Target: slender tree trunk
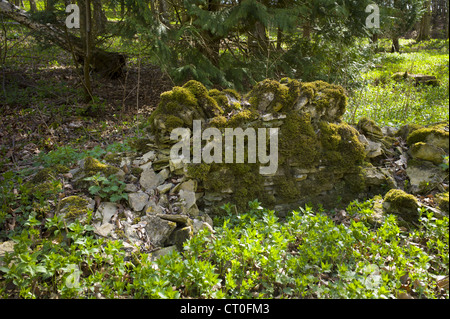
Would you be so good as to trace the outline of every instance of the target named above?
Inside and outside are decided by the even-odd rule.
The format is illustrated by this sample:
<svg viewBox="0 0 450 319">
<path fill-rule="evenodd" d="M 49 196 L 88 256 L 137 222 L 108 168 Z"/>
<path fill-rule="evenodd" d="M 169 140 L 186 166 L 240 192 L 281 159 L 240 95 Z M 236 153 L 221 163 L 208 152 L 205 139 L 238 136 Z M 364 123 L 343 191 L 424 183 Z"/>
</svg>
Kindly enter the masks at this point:
<svg viewBox="0 0 450 319">
<path fill-rule="evenodd" d="M 393 37 L 392 42 L 392 48 L 391 52 L 393 53 L 395 52 L 400 53 L 399 37 L 398 36 L 394 36 L 396 37 Z"/>
<path fill-rule="evenodd" d="M 427 0 L 425 4 L 426 11 L 423 16 L 421 20 L 420 25 L 419 32 L 416 40 L 418 41 L 422 41 L 427 40 L 430 38 L 431 20 L 431 0 Z"/>
<path fill-rule="evenodd" d="M 83 63 L 83 81 L 85 97 L 85 101 L 87 102 L 92 100 L 92 89 L 90 77 L 90 67 L 92 55 L 91 56 L 92 46 L 92 34 L 91 11 L 91 0 L 79 0 L 78 4 L 80 8 L 80 23 L 81 39 L 83 47 L 84 52 Z"/>
<path fill-rule="evenodd" d="M 37 10 L 37 6 L 35 0 L 29 0 L 30 8 L 30 12 L 36 12 Z"/>
</svg>

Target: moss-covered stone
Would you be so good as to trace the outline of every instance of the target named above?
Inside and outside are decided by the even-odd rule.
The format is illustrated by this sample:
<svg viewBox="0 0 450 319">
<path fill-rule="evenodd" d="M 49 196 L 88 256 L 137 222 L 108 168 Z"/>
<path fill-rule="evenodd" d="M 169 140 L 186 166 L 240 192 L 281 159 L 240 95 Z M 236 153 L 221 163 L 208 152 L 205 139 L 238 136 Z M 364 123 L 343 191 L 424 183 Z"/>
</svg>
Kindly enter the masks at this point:
<svg viewBox="0 0 450 319">
<path fill-rule="evenodd" d="M 242 109 L 242 107 L 240 103 L 241 97 L 236 91 L 229 89 L 223 90 L 225 91 L 220 91 L 216 89 L 213 89 L 209 91 L 209 96 L 213 98 L 223 110 L 225 114 Z"/>
<path fill-rule="evenodd" d="M 407 145 L 412 145 L 419 142 L 424 142 L 443 149 L 448 152 L 449 148 L 449 132 L 442 129 L 429 127 L 431 128 L 424 128 L 418 129 L 414 131 L 408 136 L 407 141 Z"/>
<path fill-rule="evenodd" d="M 373 140 L 377 141 L 383 139 L 383 134 L 381 128 L 371 119 L 365 118 L 361 118 L 363 119 L 360 119 L 357 125 L 358 129 L 366 136 Z"/>
<path fill-rule="evenodd" d="M 78 218 L 88 213 L 88 206 L 89 204 L 87 200 L 78 196 L 68 196 L 70 197 L 63 198 L 60 203 L 60 214 L 64 214 L 65 218 L 71 219 L 74 218 Z"/>
<path fill-rule="evenodd" d="M 134 149 L 139 153 L 145 153 L 151 150 L 152 148 L 152 142 L 150 139 L 146 138 L 142 138 L 138 139 L 130 140 L 128 143 L 129 146 Z"/>
<path fill-rule="evenodd" d="M 267 79 L 260 82 L 251 90 L 246 97 L 248 100 L 252 108 L 256 109 L 261 112 L 271 113 L 280 111 L 284 108 L 288 109 L 291 105 L 288 105 L 289 95 L 289 88 L 285 85 L 281 84 L 276 81 Z"/>
<path fill-rule="evenodd" d="M 63 165 L 58 164 L 49 168 L 45 168 L 40 170 L 32 179 L 32 183 L 41 183 L 50 180 L 56 179 L 58 176 L 58 174 L 64 174 L 69 172 L 69 168 Z"/>
<path fill-rule="evenodd" d="M 392 189 L 387 192 L 384 198 L 383 207 L 386 213 L 390 213 L 395 214 L 401 217 L 404 221 L 409 222 L 417 222 L 419 217 L 419 213 L 418 211 L 419 205 L 417 200 L 414 196 L 403 191 L 399 189 Z"/>
<path fill-rule="evenodd" d="M 423 160 L 429 161 L 435 164 L 439 164 L 443 162 L 444 156 L 446 155 L 445 151 L 441 148 L 432 145 L 427 143 L 422 142 L 418 142 L 418 143 L 413 144 L 410 149 L 410 153 L 413 158 Z"/>
<path fill-rule="evenodd" d="M 439 209 L 440 209 L 445 212 L 449 213 L 449 192 L 447 192 L 445 193 L 438 194 L 434 197 L 436 197 L 436 201 L 438 205 Z"/>
<path fill-rule="evenodd" d="M 102 163 L 98 160 L 92 157 L 86 157 L 84 160 L 84 171 L 87 177 L 88 176 L 92 176 L 98 173 L 102 173 L 107 177 L 118 172 L 119 172 L 119 168 L 109 165 Z"/>
</svg>

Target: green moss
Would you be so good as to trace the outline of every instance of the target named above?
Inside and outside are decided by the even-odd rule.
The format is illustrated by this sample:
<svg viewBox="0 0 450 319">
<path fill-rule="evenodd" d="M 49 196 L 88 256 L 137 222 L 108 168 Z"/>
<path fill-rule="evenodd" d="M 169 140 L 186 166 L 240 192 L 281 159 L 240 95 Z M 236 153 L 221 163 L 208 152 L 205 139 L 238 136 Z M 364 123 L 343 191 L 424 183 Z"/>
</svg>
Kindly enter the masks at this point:
<svg viewBox="0 0 450 319">
<path fill-rule="evenodd" d="M 341 117 L 345 112 L 347 104 L 347 97 L 344 90 L 341 86 L 330 84 L 323 81 L 314 81 L 316 82 L 302 83 L 299 85 L 300 94 L 309 98 L 311 103 L 315 105 L 317 109 L 321 111 L 333 105 L 337 105 L 337 112 L 336 117 Z M 295 92 L 295 87 L 294 85 L 291 91 Z"/>
<path fill-rule="evenodd" d="M 202 108 L 205 113 L 207 117 L 211 117 L 223 114 L 223 109 L 219 105 L 215 99 L 208 95 L 208 91 L 203 84 L 199 82 L 194 80 L 190 80 L 182 86 L 191 92 L 197 100 L 197 107 Z"/>
<path fill-rule="evenodd" d="M 402 137 L 405 141 L 409 135 L 413 132 L 419 129 L 423 128 L 423 126 L 418 124 L 410 123 L 412 124 L 407 124 L 403 126 L 396 132 L 395 136 L 398 137 Z"/>
<path fill-rule="evenodd" d="M 236 91 L 232 89 L 225 89 L 223 92 L 228 94 L 234 98 L 235 99 L 239 101 L 242 99 L 241 95 Z"/>
<path fill-rule="evenodd" d="M 383 134 L 381 128 L 372 120 L 368 118 L 364 117 L 365 118 L 360 119 L 357 125 L 358 129 L 365 135 L 372 139 L 379 140 L 383 138 Z"/>
<path fill-rule="evenodd" d="M 134 149 L 139 153 L 145 153 L 151 150 L 152 149 L 149 145 L 151 144 L 151 140 L 146 138 L 139 138 L 141 139 L 130 140 L 128 143 L 129 146 Z M 153 111 L 152 115 L 154 113 Z"/>
<path fill-rule="evenodd" d="M 357 138 L 358 134 L 354 128 L 344 123 L 339 124 L 335 124 L 322 121 L 319 124 L 319 136 L 322 147 L 323 154 L 322 158 L 326 164 L 334 167 L 334 169 L 341 168 L 344 170 L 355 166 L 362 165 L 365 158 L 365 148 Z"/>
<path fill-rule="evenodd" d="M 259 82 L 253 89 L 246 97 L 251 105 L 251 108 L 266 112 L 267 113 L 277 112 L 281 111 L 284 107 L 289 108 L 288 102 L 289 100 L 289 88 L 286 86 L 276 81 L 267 79 L 266 80 Z"/>
<path fill-rule="evenodd" d="M 88 201 L 78 196 L 68 196 L 70 197 L 63 198 L 60 203 L 60 212 L 65 213 L 65 217 L 70 218 L 76 218 L 85 214 L 88 212 L 87 205 L 88 207 Z"/>
<path fill-rule="evenodd" d="M 171 91 L 165 92 L 161 94 L 160 99 L 160 107 L 161 105 L 165 111 L 170 111 L 170 114 L 177 114 L 175 112 L 181 111 L 183 108 L 183 106 L 187 106 L 196 107 L 197 103 L 197 99 L 191 90 L 184 87 L 174 87 Z"/>
<path fill-rule="evenodd" d="M 45 181 L 56 179 L 58 174 L 64 174 L 69 172 L 69 168 L 63 165 L 58 164 L 49 168 L 45 168 L 40 170 L 32 179 L 32 183 L 41 183 Z"/>
<path fill-rule="evenodd" d="M 242 110 L 242 111 L 232 116 L 227 122 L 227 126 L 230 127 L 234 128 L 235 127 L 239 127 L 243 124 L 247 123 L 258 118 L 258 113 L 254 110 Z"/>
<path fill-rule="evenodd" d="M 132 168 L 131 166 L 131 173 L 135 176 L 137 177 L 140 176 L 143 171 L 143 169 L 142 168 L 133 166 Z"/>
<path fill-rule="evenodd" d="M 92 176 L 100 172 L 105 174 L 105 176 L 109 176 L 118 172 L 119 170 L 118 168 L 110 165 L 104 164 L 92 157 L 86 157 L 85 160 L 84 165 L 84 169 L 86 173 L 87 176 Z"/>
<path fill-rule="evenodd" d="M 230 89 L 224 90 L 225 91 L 220 91 L 216 89 L 213 89 L 209 91 L 209 96 L 211 97 L 218 103 L 219 107 L 223 109 L 224 113 L 229 113 L 233 111 L 239 110 L 242 108 L 239 102 L 241 99 L 240 95 L 235 91 Z"/>
<path fill-rule="evenodd" d="M 166 128 L 169 132 L 170 131 L 176 128 L 182 127 L 184 125 L 184 121 L 178 117 L 172 115 L 168 115 L 165 119 L 165 122 Z"/>
<path fill-rule="evenodd" d="M 219 106 L 220 106 L 225 109 L 228 105 L 228 99 L 224 93 L 216 89 L 213 89 L 209 91 L 209 96 L 210 96 L 215 99 Z"/>
<path fill-rule="evenodd" d="M 449 148 L 449 132 L 441 129 L 433 128 L 422 128 L 414 131 L 408 136 L 407 141 L 407 145 L 412 145 L 419 142 L 423 142 L 431 144 L 437 147 L 440 147 L 446 150 L 450 149 Z"/>
<path fill-rule="evenodd" d="M 387 213 L 391 213 L 396 214 L 403 218 L 406 222 L 417 221 L 419 216 L 418 209 L 419 207 L 417 199 L 412 195 L 405 192 L 399 189 L 392 189 L 387 192 L 384 198 L 383 208 L 385 209 Z"/>
<path fill-rule="evenodd" d="M 205 180 L 211 168 L 211 164 L 202 163 L 196 164 L 194 164 L 190 163 L 192 164 L 187 164 L 185 167 L 185 172 L 186 176 L 192 178 L 197 179 L 202 181 Z"/>
<path fill-rule="evenodd" d="M 449 192 L 445 192 L 447 193 L 442 193 L 435 196 L 436 197 L 436 201 L 438 205 L 439 209 L 440 209 L 445 212 L 449 213 Z"/>
<path fill-rule="evenodd" d="M 55 179 L 50 179 L 43 182 L 36 184 L 29 183 L 27 184 L 27 188 L 31 189 L 31 194 L 33 194 L 33 196 L 37 198 L 41 195 L 48 199 L 52 199 L 53 200 L 57 198 L 57 194 L 63 190 L 63 186 L 62 184 L 59 180 Z"/>
<path fill-rule="evenodd" d="M 292 112 L 286 119 L 280 128 L 279 145 L 280 164 L 287 162 L 303 167 L 310 167 L 318 162 L 319 151 L 318 153 L 319 146 L 317 138 L 313 127 L 311 123 L 309 115 L 300 115 Z"/>
<path fill-rule="evenodd" d="M 227 121 L 226 117 L 222 116 L 216 116 L 210 120 L 209 125 L 211 127 L 221 128 L 225 128 L 227 125 Z"/>
<path fill-rule="evenodd" d="M 106 154 L 103 158 L 106 162 L 117 165 L 120 165 L 121 163 L 121 158 L 118 154 L 110 153 L 108 154 Z"/>
</svg>

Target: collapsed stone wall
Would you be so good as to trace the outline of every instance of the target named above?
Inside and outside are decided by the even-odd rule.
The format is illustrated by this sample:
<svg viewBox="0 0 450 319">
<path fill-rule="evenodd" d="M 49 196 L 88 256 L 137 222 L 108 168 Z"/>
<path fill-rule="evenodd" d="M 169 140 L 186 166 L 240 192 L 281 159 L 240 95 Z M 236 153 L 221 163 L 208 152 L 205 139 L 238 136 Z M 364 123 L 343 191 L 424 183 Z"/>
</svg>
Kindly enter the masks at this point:
<svg viewBox="0 0 450 319">
<path fill-rule="evenodd" d="M 416 194 L 425 194 L 432 190 L 439 191 L 439 207 L 448 215 L 448 165 L 449 135 L 448 122 L 430 126 L 406 125 L 398 130 L 390 127 L 379 128 L 372 120 L 362 118 L 355 127 L 341 121 L 348 100 L 342 87 L 321 82 L 303 83 L 288 78 L 279 82 L 268 80 L 260 82 L 244 97 L 231 90 L 207 90 L 201 83 L 193 81 L 162 94 L 160 103 L 145 125 L 149 131 L 148 136 L 131 142 L 134 152 L 107 153 L 101 161 L 88 156 L 71 169 L 58 165 L 40 170 L 30 181 L 31 193 L 49 191 L 54 194 L 59 190 L 64 190 L 65 198 L 51 198 L 57 204 L 56 213 L 69 220 L 90 221 L 98 236 L 114 239 L 123 239 L 126 249 L 152 252 L 153 257 L 176 249 L 181 249 L 183 242 L 204 228 L 214 233 L 212 216 L 224 212 L 219 208 L 226 203 L 235 203 L 237 213 L 246 211 L 248 202 L 257 199 L 266 207 L 274 210 L 281 215 L 307 203 L 319 204 L 325 207 L 336 208 L 356 199 L 363 199 L 386 194 L 385 198 L 380 197 L 374 204 L 374 215 L 381 216 L 384 210 L 389 213 L 406 214 L 402 220 L 417 220 L 417 200 L 397 188 Z M 222 131 L 228 128 L 279 128 L 278 163 L 276 173 L 260 174 L 260 163 L 186 163 L 180 158 L 170 158 L 171 149 L 177 141 L 170 139 L 171 130 L 182 127 L 192 129 L 195 120 L 201 120 L 203 128 L 214 127 Z M 123 182 L 128 199 L 118 203 L 106 198 L 100 201 L 85 195 L 93 184 L 90 177 L 98 175 L 108 178 L 114 177 Z"/>
<path fill-rule="evenodd" d="M 265 206 L 282 213 L 307 203 L 320 204 L 326 207 L 335 207 L 339 202 L 343 205 L 354 199 L 366 197 L 370 194 L 385 192 L 396 184 L 388 170 L 375 167 L 368 162 L 368 156 L 377 156 L 376 145 L 379 153 L 393 142 L 382 135 L 378 136 L 369 122 L 360 126 L 367 136 L 360 134 L 357 129 L 341 121 L 347 104 L 347 98 L 342 87 L 322 82 L 303 83 L 290 79 L 284 79 L 279 82 L 270 80 L 261 81 L 244 97 L 231 90 L 208 90 L 199 82 L 189 81 L 182 87 L 177 87 L 161 96 L 161 102 L 149 120 L 150 130 L 155 138 L 155 150 L 164 156 L 158 156 L 156 170 L 164 160 L 173 173 L 197 181 L 197 205 L 201 205 L 201 210 L 209 214 L 219 214 L 219 207 L 228 202 L 236 204 L 239 210 L 245 210 L 249 200 L 259 199 Z M 278 169 L 274 174 L 262 175 L 259 171 L 260 163 L 186 163 L 168 156 L 170 148 L 178 141 L 170 140 L 170 133 L 175 128 L 183 127 L 192 129 L 194 120 L 201 120 L 203 129 L 214 127 L 223 130 L 227 128 L 279 128 L 278 157 Z M 368 139 L 382 142 L 373 142 Z"/>
</svg>

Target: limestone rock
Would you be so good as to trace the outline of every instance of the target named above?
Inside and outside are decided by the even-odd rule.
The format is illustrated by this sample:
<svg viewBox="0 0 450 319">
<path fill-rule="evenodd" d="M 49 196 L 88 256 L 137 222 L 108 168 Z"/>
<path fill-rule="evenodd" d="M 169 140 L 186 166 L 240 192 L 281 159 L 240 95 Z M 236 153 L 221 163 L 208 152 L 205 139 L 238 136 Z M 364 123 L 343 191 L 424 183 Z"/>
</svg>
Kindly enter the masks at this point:
<svg viewBox="0 0 450 319">
<path fill-rule="evenodd" d="M 111 219 L 118 211 L 118 206 L 116 203 L 108 202 L 102 202 L 98 207 L 96 215 L 100 217 L 102 222 L 101 221 L 101 225 L 109 223 Z"/>
<path fill-rule="evenodd" d="M 103 224 L 97 227 L 94 224 L 94 233 L 103 237 L 108 237 L 110 234 L 115 228 L 116 227 L 112 224 L 108 223 L 104 224 Z"/>
<path fill-rule="evenodd" d="M 410 149 L 410 153 L 412 157 L 417 159 L 429 161 L 435 164 L 439 164 L 442 163 L 443 159 L 446 154 L 446 152 L 441 148 L 434 146 L 434 145 L 422 142 L 418 142 L 418 143 L 413 144 Z"/>
<path fill-rule="evenodd" d="M 149 199 L 149 195 L 145 193 L 141 192 L 137 192 L 139 193 L 132 193 L 128 194 L 128 200 L 131 208 L 135 211 L 142 211 L 147 204 Z"/>
<path fill-rule="evenodd" d="M 65 219 L 76 219 L 83 220 L 87 213 L 89 209 L 94 209 L 90 202 L 86 199 L 78 196 L 70 196 L 62 199 L 60 203 L 60 208 L 59 213 L 64 216 Z"/>
<path fill-rule="evenodd" d="M 160 194 L 164 194 L 170 191 L 173 186 L 173 184 L 171 183 L 167 183 L 162 185 L 161 185 L 157 187 L 157 191 L 158 190 Z"/>
<path fill-rule="evenodd" d="M 173 232 L 168 239 L 168 244 L 177 246 L 178 250 L 182 251 L 183 245 L 183 243 L 193 237 L 193 230 L 191 226 L 187 226 L 182 228 L 174 230 Z"/>
<path fill-rule="evenodd" d="M 152 261 L 154 261 L 161 257 L 165 255 L 167 255 L 177 250 L 176 244 L 171 246 L 168 246 L 157 250 L 152 252 L 150 255 L 151 262 Z"/>
<path fill-rule="evenodd" d="M 147 234 L 149 238 L 151 243 L 156 246 L 163 246 L 164 242 L 168 239 L 171 234 L 176 227 L 176 223 L 168 220 L 164 220 L 156 216 L 146 216 L 141 219 L 147 222 L 146 227 Z"/>
<path fill-rule="evenodd" d="M 146 215 L 154 215 L 161 214 L 163 213 L 162 209 L 159 204 L 158 204 L 153 200 L 150 199 L 147 204 L 145 208 L 145 211 Z"/>
<path fill-rule="evenodd" d="M 187 190 L 183 190 L 183 189 L 179 191 L 179 193 L 181 204 L 184 208 L 188 209 L 190 208 L 196 203 L 196 199 L 195 192 L 193 191 Z"/>
<path fill-rule="evenodd" d="M 153 189 L 162 184 L 164 180 L 161 180 L 161 176 L 155 173 L 155 172 L 152 168 L 148 168 L 142 172 L 140 179 L 140 184 L 145 190 L 149 190 Z"/>
<path fill-rule="evenodd" d="M 383 203 L 383 208 L 386 213 L 391 213 L 397 215 L 407 222 L 417 222 L 419 217 L 419 211 L 418 213 L 419 205 L 417 199 L 412 195 L 405 192 L 399 189 L 392 189 L 385 195 Z"/>
<path fill-rule="evenodd" d="M 444 181 L 448 177 L 448 173 L 442 170 L 442 168 L 431 163 L 432 162 L 426 161 L 410 160 L 406 169 L 406 172 L 410 180 L 411 190 L 414 193 L 420 193 L 428 191 L 432 189 Z"/>
<path fill-rule="evenodd" d="M 177 214 L 172 215 L 166 214 L 158 214 L 157 217 L 158 217 L 165 220 L 176 222 L 177 224 L 184 225 L 188 225 L 190 222 L 189 216 Z"/>
</svg>

